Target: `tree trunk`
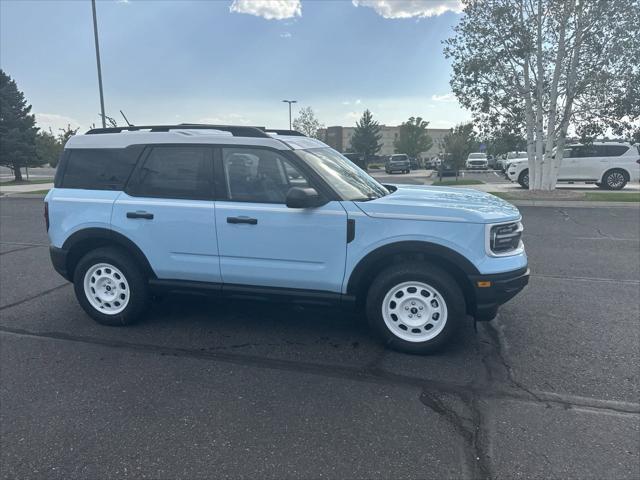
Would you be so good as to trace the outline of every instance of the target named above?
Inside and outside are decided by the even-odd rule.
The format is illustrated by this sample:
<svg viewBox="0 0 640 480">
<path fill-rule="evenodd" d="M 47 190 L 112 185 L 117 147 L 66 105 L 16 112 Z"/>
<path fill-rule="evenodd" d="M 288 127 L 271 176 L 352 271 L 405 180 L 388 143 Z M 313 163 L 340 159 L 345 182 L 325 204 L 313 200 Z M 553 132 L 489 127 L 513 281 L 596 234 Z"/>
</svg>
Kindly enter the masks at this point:
<svg viewBox="0 0 640 480">
<path fill-rule="evenodd" d="M 538 0 L 538 5 L 536 18 L 537 26 L 536 53 L 536 133 L 536 176 L 532 185 L 530 177 L 530 189 L 535 190 L 543 189 L 543 184 L 542 180 L 545 176 L 548 165 L 544 162 L 543 147 L 544 123 L 544 111 L 543 107 L 544 87 L 544 74 L 543 59 L 542 36 L 542 24 L 543 20 L 542 5 L 542 0 Z"/>
<path fill-rule="evenodd" d="M 537 177 L 537 168 L 535 156 L 534 137 L 534 123 L 533 103 L 531 97 L 531 84 L 529 68 L 529 55 L 524 60 L 524 85 L 522 93 L 525 99 L 525 122 L 527 142 L 527 151 L 529 174 L 529 181 L 530 189 L 533 184 L 533 180 Z M 521 4 L 520 19 L 524 29 L 523 7 Z"/>
<path fill-rule="evenodd" d="M 569 0 L 564 6 L 562 19 L 559 24 L 558 43 L 558 49 L 555 62 L 552 82 L 550 90 L 550 98 L 549 111 L 547 123 L 547 130 L 546 147 L 544 157 L 544 161 L 546 166 L 542 180 L 542 190 L 551 190 L 555 189 L 559 164 L 562 158 L 562 151 L 564 144 L 564 140 L 562 147 L 558 146 L 556 153 L 556 158 L 553 158 L 553 149 L 556 137 L 557 106 L 558 94 L 558 86 L 565 56 L 565 41 L 566 27 L 569 17 L 569 12 L 574 9 L 575 0 Z"/>
<path fill-rule="evenodd" d="M 23 180 L 21 169 L 19 165 L 15 164 L 14 164 L 12 169 L 14 174 L 14 178 L 15 182 L 22 182 Z"/>
</svg>

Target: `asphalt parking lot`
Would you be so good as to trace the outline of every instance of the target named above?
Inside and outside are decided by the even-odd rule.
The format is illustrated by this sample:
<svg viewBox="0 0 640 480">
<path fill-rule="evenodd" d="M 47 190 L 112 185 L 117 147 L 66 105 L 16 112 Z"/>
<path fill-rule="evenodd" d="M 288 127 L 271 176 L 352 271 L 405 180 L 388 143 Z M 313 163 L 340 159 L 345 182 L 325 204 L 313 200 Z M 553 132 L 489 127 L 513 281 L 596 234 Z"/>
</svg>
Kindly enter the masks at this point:
<svg viewBox="0 0 640 480">
<path fill-rule="evenodd" d="M 0 200 L 0 468 L 2 478 L 440 478 L 640 478 L 640 211 L 636 208 L 560 208 L 522 207 L 532 279 L 525 291 L 503 307 L 498 319 L 488 324 L 467 323 L 449 349 L 428 358 L 386 351 L 369 333 L 357 315 L 337 310 L 244 302 L 222 302 L 193 296 L 169 297 L 155 303 L 144 321 L 128 328 L 108 328 L 93 323 L 78 307 L 71 287 L 50 267 L 40 199 L 4 198 Z"/>
</svg>

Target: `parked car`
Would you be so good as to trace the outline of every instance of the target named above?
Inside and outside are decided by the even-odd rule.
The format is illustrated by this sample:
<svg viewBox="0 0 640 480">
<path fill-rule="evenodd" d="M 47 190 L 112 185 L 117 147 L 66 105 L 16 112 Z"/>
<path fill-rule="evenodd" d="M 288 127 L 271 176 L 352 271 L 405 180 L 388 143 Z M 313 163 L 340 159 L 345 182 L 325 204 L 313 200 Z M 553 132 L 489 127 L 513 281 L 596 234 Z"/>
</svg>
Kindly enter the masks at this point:
<svg viewBox="0 0 640 480">
<path fill-rule="evenodd" d="M 496 168 L 504 172 L 506 172 L 508 166 L 511 161 L 524 158 L 527 158 L 527 152 L 521 152 L 509 152 L 503 157 L 498 160 L 496 164 Z"/>
<path fill-rule="evenodd" d="M 416 170 L 422 168 L 421 164 L 421 160 L 418 158 L 410 157 L 409 159 L 410 163 L 410 167 L 412 170 Z"/>
<path fill-rule="evenodd" d="M 343 155 L 350 160 L 355 164 L 362 169 L 366 171 L 367 169 L 367 164 L 366 157 L 364 154 L 356 153 L 344 153 Z"/>
<path fill-rule="evenodd" d="M 488 164 L 487 155 L 484 153 L 470 153 L 466 161 L 465 165 L 466 169 L 484 169 L 484 170 L 488 169 Z"/>
<path fill-rule="evenodd" d="M 445 155 L 438 165 L 438 175 L 443 177 L 448 176 L 459 176 L 459 171 L 455 164 L 455 162 L 451 159 L 449 154 L 445 154 Z"/>
<path fill-rule="evenodd" d="M 409 173 L 411 168 L 409 157 L 405 154 L 395 154 L 390 156 L 388 160 L 385 163 L 385 172 L 389 174 L 393 173 L 397 171 L 404 173 Z"/>
<path fill-rule="evenodd" d="M 44 208 L 53 267 L 74 285 L 75 296 L 86 313 L 101 324 L 119 326 L 131 324 L 144 313 L 152 292 L 179 290 L 225 296 L 345 305 L 363 309 L 372 328 L 386 345 L 410 353 L 427 353 L 445 344 L 469 314 L 477 320 L 492 320 L 499 306 L 517 294 L 528 282 L 527 258 L 521 237 L 523 227 L 518 209 L 500 198 L 468 189 L 382 185 L 343 156 L 316 139 L 285 132 L 272 135 L 259 128 L 179 125 L 171 126 L 100 128 L 69 138 L 57 169 L 54 185 L 45 198 Z"/>
<path fill-rule="evenodd" d="M 558 173 L 558 182 L 577 182 L 594 183 L 600 188 L 612 190 L 619 190 L 623 188 L 630 182 L 637 182 L 640 178 L 640 154 L 638 146 L 620 142 L 599 142 L 587 145 L 577 144 L 567 146 L 564 150 L 563 157 Z M 510 180 L 518 183 L 524 188 L 529 188 L 529 176 L 528 159 L 513 160 L 509 165 L 507 175 Z"/>
</svg>

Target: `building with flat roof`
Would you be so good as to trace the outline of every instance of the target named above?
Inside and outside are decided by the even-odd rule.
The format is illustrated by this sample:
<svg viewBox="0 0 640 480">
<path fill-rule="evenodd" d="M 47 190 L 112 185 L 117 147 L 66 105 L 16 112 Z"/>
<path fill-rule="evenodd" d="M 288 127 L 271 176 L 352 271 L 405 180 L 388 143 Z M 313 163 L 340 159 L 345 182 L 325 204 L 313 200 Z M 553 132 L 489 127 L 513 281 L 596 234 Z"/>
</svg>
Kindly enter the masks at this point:
<svg viewBox="0 0 640 480">
<path fill-rule="evenodd" d="M 356 127 L 333 126 L 318 130 L 319 137 L 323 142 L 342 153 L 349 152 L 351 148 L 351 139 Z M 400 126 L 391 126 L 381 125 L 381 139 L 382 147 L 378 155 L 383 156 L 405 152 L 395 152 L 394 145 L 394 141 L 398 138 Z M 450 132 L 450 129 L 427 129 L 428 134 L 430 135 L 433 141 L 432 147 L 427 151 L 420 154 L 422 158 L 430 158 L 435 156 L 442 151 L 442 141 L 445 135 Z"/>
</svg>

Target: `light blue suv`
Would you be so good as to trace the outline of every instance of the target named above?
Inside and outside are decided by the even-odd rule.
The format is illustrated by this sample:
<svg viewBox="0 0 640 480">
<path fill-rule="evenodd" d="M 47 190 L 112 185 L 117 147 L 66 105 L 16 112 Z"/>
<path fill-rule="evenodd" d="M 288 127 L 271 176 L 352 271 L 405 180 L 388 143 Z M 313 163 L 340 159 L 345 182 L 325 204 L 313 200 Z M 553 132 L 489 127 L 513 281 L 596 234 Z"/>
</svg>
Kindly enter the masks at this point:
<svg viewBox="0 0 640 480">
<path fill-rule="evenodd" d="M 499 306 L 517 294 L 528 282 L 527 258 L 521 239 L 521 216 L 514 206 L 491 195 L 467 189 L 382 185 L 327 145 L 296 132 L 258 128 L 185 124 L 181 125 L 95 129 L 69 139 L 56 172 L 55 185 L 44 200 L 52 263 L 60 274 L 74 283 L 76 296 L 84 310 L 100 324 L 127 325 L 142 315 L 151 293 L 158 290 L 185 290 L 237 297 L 276 298 L 289 302 L 352 304 L 365 311 L 371 326 L 388 346 L 407 352 L 425 354 L 444 344 L 468 314 L 478 320 L 493 320 Z"/>
</svg>

